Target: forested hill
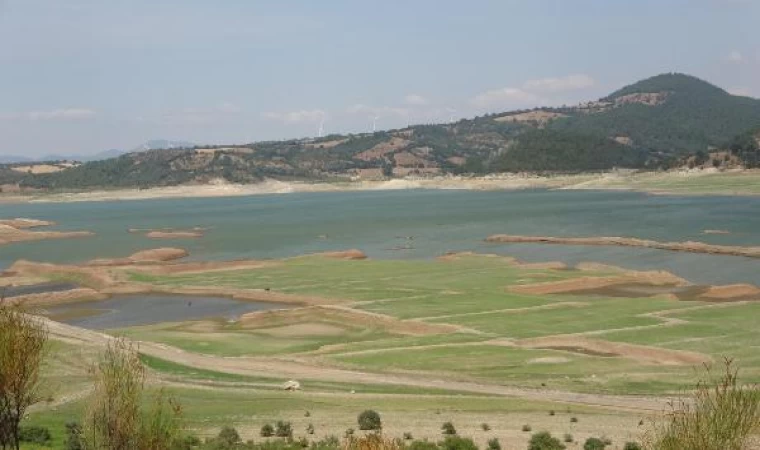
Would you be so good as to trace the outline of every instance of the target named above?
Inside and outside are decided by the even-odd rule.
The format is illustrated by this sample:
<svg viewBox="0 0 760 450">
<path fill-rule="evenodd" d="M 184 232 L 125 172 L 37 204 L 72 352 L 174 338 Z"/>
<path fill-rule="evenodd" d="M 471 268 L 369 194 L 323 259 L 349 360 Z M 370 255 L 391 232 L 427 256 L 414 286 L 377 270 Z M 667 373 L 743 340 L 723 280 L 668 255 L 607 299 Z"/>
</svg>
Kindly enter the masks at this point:
<svg viewBox="0 0 760 450">
<path fill-rule="evenodd" d="M 682 74 L 663 74 L 627 86 L 599 100 L 564 108 L 540 108 L 478 117 L 448 124 L 414 126 L 404 129 L 352 135 L 331 135 L 324 138 L 261 142 L 240 146 L 223 146 L 163 149 L 129 153 L 116 158 L 79 164 L 49 164 L 43 170 L 26 164 L 0 165 L 0 184 L 5 189 L 84 189 L 102 187 L 146 187 L 209 182 L 222 179 L 230 182 L 251 183 L 265 178 L 317 180 L 343 178 L 371 179 L 445 174 L 507 172 L 574 172 L 608 170 L 614 168 L 666 168 L 689 161 L 707 161 L 708 155 L 723 150 L 733 154 L 720 156 L 737 164 L 760 161 L 755 130 L 760 128 L 760 100 L 733 95 L 700 79 Z"/>
</svg>

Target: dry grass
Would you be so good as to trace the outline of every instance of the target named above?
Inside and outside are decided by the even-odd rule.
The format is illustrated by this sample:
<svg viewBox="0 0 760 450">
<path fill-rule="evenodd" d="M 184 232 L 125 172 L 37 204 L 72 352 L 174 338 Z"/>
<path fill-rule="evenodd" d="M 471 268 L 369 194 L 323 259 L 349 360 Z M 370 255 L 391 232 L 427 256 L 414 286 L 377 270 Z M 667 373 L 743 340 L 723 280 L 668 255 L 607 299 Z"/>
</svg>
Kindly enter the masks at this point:
<svg viewBox="0 0 760 450">
<path fill-rule="evenodd" d="M 760 430 L 760 391 L 754 386 L 743 386 L 738 383 L 738 371 L 734 368 L 731 360 L 725 360 L 725 372 L 717 380 L 713 375 L 711 369 L 707 367 L 705 380 L 698 382 L 693 398 L 682 399 L 671 403 L 671 409 L 663 424 L 655 425 L 648 435 L 648 447 L 652 450 L 744 450 L 749 448 L 752 435 Z"/>
</svg>

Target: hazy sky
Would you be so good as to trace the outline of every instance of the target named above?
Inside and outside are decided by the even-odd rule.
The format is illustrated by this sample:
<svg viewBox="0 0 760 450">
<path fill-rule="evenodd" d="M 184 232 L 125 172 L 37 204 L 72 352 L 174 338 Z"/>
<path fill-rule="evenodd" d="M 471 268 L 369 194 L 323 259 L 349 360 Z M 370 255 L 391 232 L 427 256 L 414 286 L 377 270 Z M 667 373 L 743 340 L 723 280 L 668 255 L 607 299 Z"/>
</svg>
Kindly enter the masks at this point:
<svg viewBox="0 0 760 450">
<path fill-rule="evenodd" d="M 323 119 L 325 132 L 369 131 L 375 118 L 380 129 L 531 106 L 570 103 L 597 98 L 630 82 L 663 72 L 678 71 L 696 75 L 735 93 L 760 97 L 760 0 L 300 0 L 0 0 L 0 154 L 92 153 L 111 148 L 130 149 L 147 140 L 163 138 L 206 143 L 232 143 L 315 135 Z"/>
</svg>

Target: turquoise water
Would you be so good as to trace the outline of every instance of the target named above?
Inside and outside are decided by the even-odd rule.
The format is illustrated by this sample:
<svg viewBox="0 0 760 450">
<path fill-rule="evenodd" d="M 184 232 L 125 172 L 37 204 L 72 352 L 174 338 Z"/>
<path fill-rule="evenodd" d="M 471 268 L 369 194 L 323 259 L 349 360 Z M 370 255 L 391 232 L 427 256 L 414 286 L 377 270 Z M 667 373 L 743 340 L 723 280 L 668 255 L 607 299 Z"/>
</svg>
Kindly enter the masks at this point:
<svg viewBox="0 0 760 450">
<path fill-rule="evenodd" d="M 760 284 L 760 260 L 738 257 L 692 254 L 633 248 L 544 245 L 535 244 L 501 245 L 484 243 L 483 238 L 495 233 L 565 236 L 624 236 L 673 241 L 693 240 L 730 245 L 760 245 L 760 198 L 742 197 L 653 196 L 628 192 L 567 191 L 469 191 L 409 190 L 397 191 L 292 194 L 202 199 L 168 199 L 133 201 L 0 205 L 0 217 L 27 217 L 58 221 L 57 229 L 94 231 L 94 237 L 11 244 L 0 247 L 0 269 L 19 259 L 58 262 L 79 262 L 98 257 L 123 257 L 138 250 L 162 246 L 176 246 L 188 249 L 193 259 L 277 258 L 334 249 L 360 248 L 373 258 L 431 258 L 448 251 L 466 250 L 508 254 L 529 261 L 561 260 L 566 262 L 599 261 L 631 268 L 667 269 L 698 283 L 725 283 L 746 282 Z M 205 237 L 198 239 L 154 240 L 126 232 L 130 228 L 187 228 L 196 226 L 209 228 Z M 724 229 L 732 232 L 728 235 L 703 235 L 704 229 Z"/>
</svg>

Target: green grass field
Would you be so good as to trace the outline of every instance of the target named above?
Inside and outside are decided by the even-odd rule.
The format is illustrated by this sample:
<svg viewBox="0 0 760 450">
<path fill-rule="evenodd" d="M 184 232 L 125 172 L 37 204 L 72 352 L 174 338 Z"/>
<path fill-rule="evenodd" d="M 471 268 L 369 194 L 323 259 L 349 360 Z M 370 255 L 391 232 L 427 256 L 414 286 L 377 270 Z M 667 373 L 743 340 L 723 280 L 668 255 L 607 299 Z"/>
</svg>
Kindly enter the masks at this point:
<svg viewBox="0 0 760 450">
<path fill-rule="evenodd" d="M 300 361 L 326 367 L 373 374 L 512 387 L 573 393 L 658 395 L 681 392 L 698 377 L 698 365 L 668 365 L 642 361 L 628 355 L 599 354 L 575 347 L 527 348 L 519 340 L 563 335 L 705 354 L 718 363 L 723 357 L 736 358 L 744 381 L 760 381 L 760 328 L 756 327 L 760 303 L 745 302 L 714 304 L 657 297 L 623 298 L 598 295 L 533 295 L 513 293 L 510 286 L 616 274 L 612 269 L 594 272 L 523 267 L 505 258 L 472 255 L 436 261 L 344 261 L 315 256 L 294 258 L 258 269 L 162 276 L 126 273 L 133 280 L 165 287 L 211 286 L 242 289 L 258 289 L 330 299 L 336 308 L 293 308 L 263 313 L 264 319 L 249 321 L 202 320 L 108 330 L 112 334 L 173 346 L 188 352 L 229 359 L 244 356 Z M 160 384 L 181 400 L 189 429 L 204 436 L 213 435 L 222 425 L 235 425 L 246 438 L 255 438 L 262 424 L 279 419 L 292 421 L 298 433 L 313 422 L 319 435 L 338 434 L 355 425 L 356 414 L 366 408 L 378 409 L 387 419 L 389 432 L 399 434 L 410 429 L 421 436 L 436 439 L 442 421 L 453 420 L 483 445 L 489 436 L 477 431 L 483 421 L 495 422 L 499 436 L 518 444 L 528 438 L 519 431 L 523 423 L 533 423 L 557 433 L 571 432 L 579 437 L 604 431 L 621 439 L 633 438 L 641 415 L 568 404 L 472 393 L 442 386 L 420 388 L 405 384 L 363 383 L 322 379 L 303 379 L 301 392 L 282 392 L 283 376 L 248 376 L 213 367 L 199 368 L 143 354 L 151 386 Z M 44 369 L 44 393 L 51 397 L 32 412 L 28 423 L 50 427 L 57 447 L 62 441 L 65 421 L 82 417 L 88 396 L 89 372 L 101 348 L 53 340 Z M 579 425 L 569 426 L 568 415 L 586 415 Z M 549 416 L 548 411 L 562 411 L 562 417 Z"/>
<path fill-rule="evenodd" d="M 423 336 L 411 336 L 374 329 L 358 330 L 349 326 L 338 336 L 269 336 L 260 328 L 247 329 L 236 324 L 210 333 L 184 332 L 182 323 L 118 330 L 129 336 L 170 344 L 191 351 L 228 356 L 251 355 L 310 355 L 316 351 L 320 358 L 338 366 L 381 372 L 442 373 L 455 379 L 480 380 L 500 384 L 534 387 L 542 385 L 585 392 L 656 394 L 679 391 L 694 375 L 694 367 L 648 364 L 623 356 L 596 355 L 570 349 L 533 349 L 495 345 L 488 341 L 533 338 L 565 334 L 707 354 L 717 362 L 726 357 L 740 359 L 746 378 L 760 381 L 760 358 L 756 352 L 760 331 L 754 324 L 760 304 L 727 304 L 715 309 L 707 303 L 678 301 L 664 298 L 616 298 L 586 295 L 527 295 L 508 292 L 508 286 L 567 279 L 583 276 L 607 275 L 611 273 L 523 268 L 499 257 L 465 256 L 446 261 L 341 261 L 314 256 L 289 259 L 279 266 L 254 270 L 156 277 L 132 274 L 135 280 L 166 286 L 219 286 L 249 289 L 269 288 L 280 292 L 329 298 L 338 304 L 399 319 L 461 326 L 463 331 Z M 668 323 L 656 313 L 684 321 L 676 325 Z M 320 322 L 320 316 L 309 320 Z"/>
</svg>

